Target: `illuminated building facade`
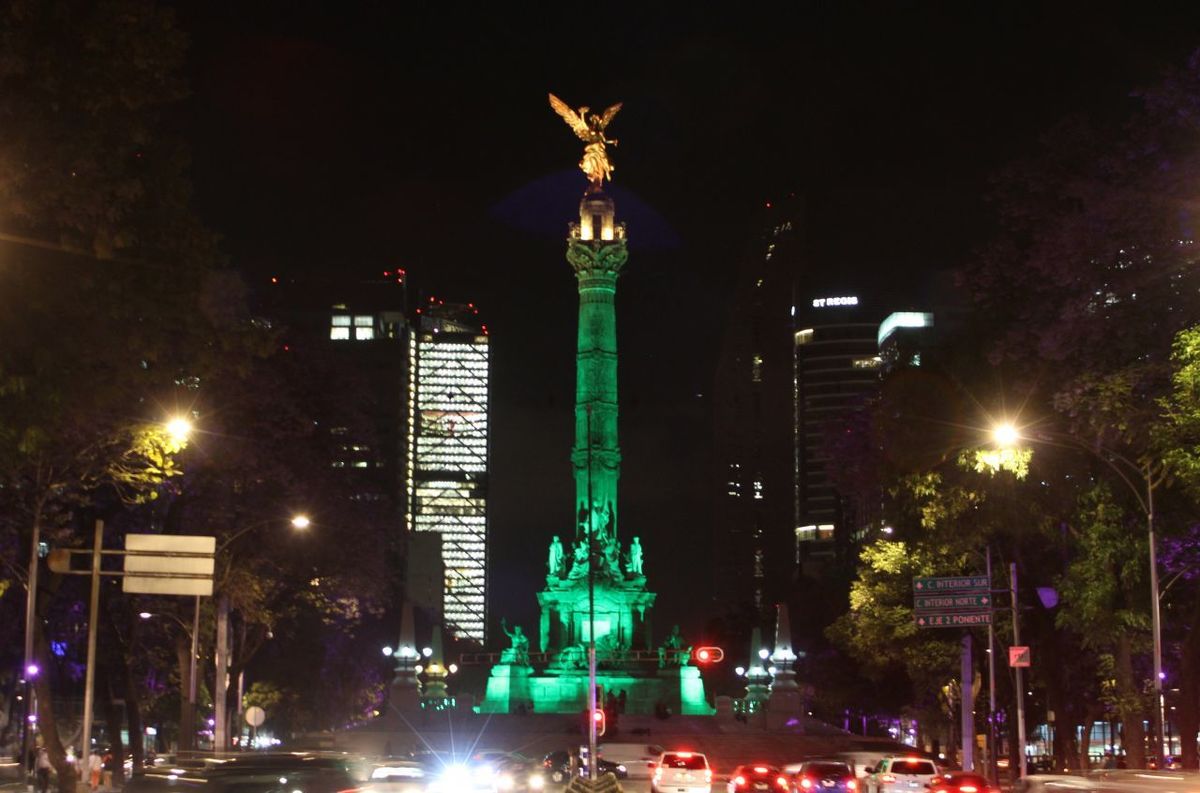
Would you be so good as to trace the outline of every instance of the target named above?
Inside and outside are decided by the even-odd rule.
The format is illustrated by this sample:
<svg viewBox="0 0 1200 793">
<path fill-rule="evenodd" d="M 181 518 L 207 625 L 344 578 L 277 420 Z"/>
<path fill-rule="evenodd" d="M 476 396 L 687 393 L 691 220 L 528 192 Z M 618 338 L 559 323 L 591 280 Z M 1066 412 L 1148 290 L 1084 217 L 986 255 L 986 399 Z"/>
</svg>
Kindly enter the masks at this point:
<svg viewBox="0 0 1200 793">
<path fill-rule="evenodd" d="M 841 426 L 850 413 L 859 408 L 878 390 L 882 361 L 878 351 L 879 320 L 858 295 L 842 293 L 823 293 L 796 304 L 797 324 L 792 336 L 794 360 L 794 424 L 793 429 L 796 479 L 795 562 L 808 572 L 819 559 L 832 556 L 849 541 L 853 528 L 868 520 L 879 499 L 872 494 L 839 493 L 832 480 L 827 448 L 829 434 Z"/>
<path fill-rule="evenodd" d="M 489 340 L 486 327 L 477 322 L 477 310 L 471 305 L 448 305 L 431 299 L 409 339 L 409 369 L 416 375 L 410 379 L 407 422 L 409 447 L 406 483 L 408 497 L 407 530 L 419 533 L 431 532 L 440 535 L 444 580 L 441 609 L 444 623 L 456 638 L 483 643 L 486 639 L 489 437 Z"/>
</svg>

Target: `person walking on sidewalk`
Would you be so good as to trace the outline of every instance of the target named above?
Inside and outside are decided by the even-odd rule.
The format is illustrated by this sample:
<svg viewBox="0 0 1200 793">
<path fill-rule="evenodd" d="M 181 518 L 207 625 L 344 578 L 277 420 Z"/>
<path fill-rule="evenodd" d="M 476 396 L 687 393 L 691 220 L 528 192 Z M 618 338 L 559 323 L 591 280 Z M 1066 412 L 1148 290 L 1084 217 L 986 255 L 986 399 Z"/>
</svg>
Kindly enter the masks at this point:
<svg viewBox="0 0 1200 793">
<path fill-rule="evenodd" d="M 35 765 L 37 780 L 37 786 L 40 793 L 48 793 L 50 782 L 51 763 L 47 749 L 43 746 L 38 746 Z"/>
<path fill-rule="evenodd" d="M 93 748 L 90 752 L 87 763 L 87 771 L 90 790 L 94 793 L 99 790 L 100 786 L 103 763 L 98 749 Z"/>
</svg>

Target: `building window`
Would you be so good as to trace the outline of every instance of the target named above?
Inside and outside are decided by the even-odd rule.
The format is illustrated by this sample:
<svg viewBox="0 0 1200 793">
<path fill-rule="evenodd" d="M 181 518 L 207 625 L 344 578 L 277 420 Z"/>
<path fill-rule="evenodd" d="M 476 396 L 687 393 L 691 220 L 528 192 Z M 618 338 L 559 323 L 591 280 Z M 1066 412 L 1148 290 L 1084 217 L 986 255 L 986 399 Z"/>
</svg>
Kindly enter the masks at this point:
<svg viewBox="0 0 1200 793">
<path fill-rule="evenodd" d="M 796 331 L 795 336 L 795 343 L 797 346 L 809 343 L 813 341 L 814 331 L 812 328 Z"/>
<path fill-rule="evenodd" d="M 870 357 L 853 359 L 852 364 L 853 368 L 858 369 L 872 369 L 880 367 L 882 363 L 882 359 L 878 356 L 874 356 Z"/>
<path fill-rule="evenodd" d="M 342 314 L 335 314 L 331 317 L 330 340 L 346 340 L 350 339 L 350 332 L 351 316 Z"/>
<path fill-rule="evenodd" d="M 370 340 L 375 338 L 374 331 L 374 317 L 370 315 L 354 315 L 354 336 L 355 340 Z"/>
<path fill-rule="evenodd" d="M 761 355 L 755 354 L 752 358 L 752 382 L 758 383 L 762 381 L 762 371 L 763 359 Z"/>
</svg>

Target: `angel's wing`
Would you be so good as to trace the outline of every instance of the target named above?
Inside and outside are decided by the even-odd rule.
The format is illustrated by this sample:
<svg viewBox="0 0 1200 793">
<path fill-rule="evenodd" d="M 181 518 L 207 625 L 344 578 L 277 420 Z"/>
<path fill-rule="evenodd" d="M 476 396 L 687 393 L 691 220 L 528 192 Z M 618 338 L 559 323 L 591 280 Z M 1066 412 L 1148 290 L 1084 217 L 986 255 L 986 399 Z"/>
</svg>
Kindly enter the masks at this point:
<svg viewBox="0 0 1200 793">
<path fill-rule="evenodd" d="M 567 105 L 561 100 L 551 93 L 548 95 L 550 104 L 556 113 L 562 117 L 580 139 L 586 142 L 590 141 L 590 131 L 584 120 Z"/>
<path fill-rule="evenodd" d="M 622 107 L 623 103 L 618 103 L 606 109 L 601 117 L 599 126 L 601 130 L 605 129 Z"/>
</svg>

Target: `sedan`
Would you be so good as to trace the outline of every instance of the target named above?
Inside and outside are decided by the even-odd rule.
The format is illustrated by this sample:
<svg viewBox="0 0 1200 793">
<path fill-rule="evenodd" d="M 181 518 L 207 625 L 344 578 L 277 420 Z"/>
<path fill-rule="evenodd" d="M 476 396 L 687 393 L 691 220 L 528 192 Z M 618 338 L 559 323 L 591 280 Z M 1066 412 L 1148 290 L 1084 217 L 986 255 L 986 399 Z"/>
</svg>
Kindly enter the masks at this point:
<svg viewBox="0 0 1200 793">
<path fill-rule="evenodd" d="M 792 790 L 798 793 L 857 793 L 858 785 L 853 772 L 847 763 L 834 760 L 811 760 L 801 763 L 796 770 Z"/>
<path fill-rule="evenodd" d="M 730 776 L 727 787 L 728 793 L 744 793 L 772 791 L 774 793 L 787 793 L 789 789 L 788 779 L 779 768 L 763 764 L 739 765 Z"/>
</svg>

